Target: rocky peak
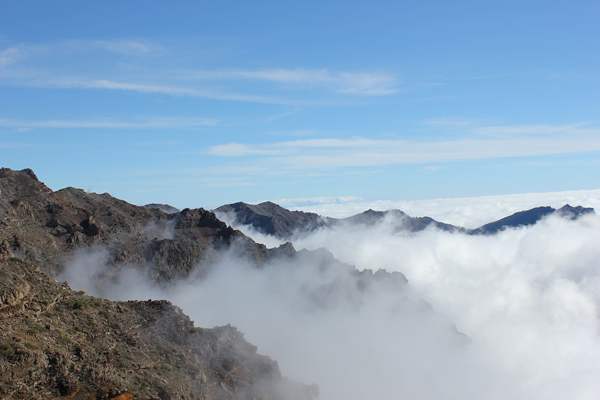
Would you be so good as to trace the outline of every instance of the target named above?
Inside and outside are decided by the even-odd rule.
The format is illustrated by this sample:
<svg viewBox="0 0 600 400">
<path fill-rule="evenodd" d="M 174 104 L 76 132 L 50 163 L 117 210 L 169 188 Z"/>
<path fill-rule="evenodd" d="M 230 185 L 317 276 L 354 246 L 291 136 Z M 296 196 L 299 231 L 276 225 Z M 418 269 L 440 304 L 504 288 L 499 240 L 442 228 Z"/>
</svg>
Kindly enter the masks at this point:
<svg viewBox="0 0 600 400">
<path fill-rule="evenodd" d="M 308 231 L 326 225 L 325 219 L 314 213 L 310 213 L 299 211 L 290 211 L 272 202 L 264 202 L 257 205 L 253 205 L 241 202 L 222 206 L 214 210 L 217 214 L 221 213 L 235 216 L 236 224 L 247 225 L 251 225 L 259 231 L 268 234 L 287 239 L 291 237 L 295 231 Z"/>
<path fill-rule="evenodd" d="M 556 211 L 559 216 L 573 220 L 578 218 L 583 215 L 590 214 L 595 214 L 594 208 L 587 208 L 580 206 L 573 207 L 567 204 L 562 207 Z"/>
</svg>

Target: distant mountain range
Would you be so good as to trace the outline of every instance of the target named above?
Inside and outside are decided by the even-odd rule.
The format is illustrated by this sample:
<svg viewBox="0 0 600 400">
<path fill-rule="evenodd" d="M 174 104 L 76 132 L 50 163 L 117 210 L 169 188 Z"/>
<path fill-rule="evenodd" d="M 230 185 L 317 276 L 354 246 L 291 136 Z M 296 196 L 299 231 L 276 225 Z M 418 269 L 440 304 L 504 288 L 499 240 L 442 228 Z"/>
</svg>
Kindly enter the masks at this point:
<svg viewBox="0 0 600 400">
<path fill-rule="evenodd" d="M 465 228 L 437 221 L 429 217 L 412 217 L 400 210 L 375 211 L 370 209 L 362 213 L 350 217 L 338 219 L 307 212 L 288 210 L 272 202 L 265 202 L 255 205 L 240 202 L 222 206 L 212 211 L 219 215 L 225 214 L 234 221 L 234 225 L 249 225 L 263 234 L 272 235 L 285 240 L 289 240 L 295 235 L 302 235 L 320 228 L 343 226 L 372 226 L 388 218 L 394 225 L 394 231 L 412 233 L 422 231 L 428 228 L 433 228 L 448 232 L 461 233 L 471 235 L 491 235 L 506 229 L 534 225 L 545 217 L 553 214 L 573 220 L 583 215 L 595 212 L 593 208 L 573 207 L 567 204 L 559 209 L 546 206 L 518 212 L 496 221 L 491 222 L 474 229 Z"/>
</svg>

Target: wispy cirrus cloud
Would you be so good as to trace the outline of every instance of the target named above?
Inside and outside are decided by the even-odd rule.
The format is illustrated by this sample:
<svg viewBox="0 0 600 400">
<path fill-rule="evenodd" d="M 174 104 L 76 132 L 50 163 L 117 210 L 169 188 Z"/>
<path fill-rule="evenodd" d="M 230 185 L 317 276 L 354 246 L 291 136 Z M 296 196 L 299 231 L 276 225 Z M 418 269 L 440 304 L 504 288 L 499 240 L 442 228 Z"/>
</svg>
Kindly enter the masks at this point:
<svg viewBox="0 0 600 400">
<path fill-rule="evenodd" d="M 0 118 L 0 126 L 5 127 L 13 127 L 21 129 L 34 128 L 115 128 L 138 129 L 180 128 L 200 126 L 212 126 L 217 124 L 217 120 L 206 118 L 152 118 L 141 121 L 117 121 L 110 119 L 72 120 L 24 120 L 6 119 Z"/>
<path fill-rule="evenodd" d="M 156 93 L 179 96 L 189 96 L 225 100 L 282 104 L 318 105 L 327 103 L 322 99 L 333 96 L 339 98 L 350 96 L 369 97 L 396 94 L 398 83 L 396 77 L 390 74 L 359 71 L 333 71 L 325 68 L 317 69 L 292 68 L 234 69 L 225 66 L 202 70 L 191 69 L 190 54 L 148 41 L 136 39 L 118 39 L 114 40 L 66 40 L 54 43 L 21 43 L 0 50 L 0 83 L 18 86 L 61 88 L 77 88 L 136 91 L 142 93 Z M 302 94 L 316 95 L 320 99 L 305 99 Z M 240 80 L 249 83 L 241 87 Z"/>
<path fill-rule="evenodd" d="M 283 168 L 306 170 L 324 168 L 378 166 L 400 164 L 446 162 L 451 161 L 536 156 L 600 151 L 600 128 L 582 128 L 581 123 L 562 126 L 547 126 L 546 134 L 531 135 L 532 131 L 540 133 L 544 130 L 537 125 L 524 126 L 484 127 L 474 128 L 462 137 L 451 140 L 382 140 L 359 137 L 344 139 L 327 138 L 289 141 L 263 144 L 232 143 L 208 147 L 206 154 L 215 156 L 260 159 L 264 162 Z M 490 131 L 504 135 L 481 135 L 478 133 Z"/>
<path fill-rule="evenodd" d="M 282 97 L 260 96 L 231 93 L 224 91 L 212 91 L 187 87 L 172 85 L 141 83 L 132 83 L 105 79 L 95 80 L 87 80 L 68 78 L 63 79 L 54 79 L 44 82 L 37 82 L 37 86 L 53 87 L 103 89 L 110 90 L 130 91 L 144 93 L 155 93 L 176 96 L 187 96 L 220 100 L 228 100 L 248 102 L 279 104 L 310 104 L 314 105 L 320 102 L 312 100 L 307 101 L 287 99 Z"/>
<path fill-rule="evenodd" d="M 0 61 L 7 57 L 8 61 L 14 62 L 36 57 L 46 56 L 56 57 L 73 55 L 80 56 L 84 53 L 110 53 L 122 55 L 138 56 L 145 55 L 163 55 L 167 51 L 164 47 L 148 41 L 131 39 L 99 40 L 90 40 L 70 39 L 57 42 L 47 43 L 19 43 L 8 47 L 0 51 Z"/>
<path fill-rule="evenodd" d="M 273 69 L 251 70 L 198 71 L 189 73 L 190 78 L 206 80 L 235 80 L 239 79 L 274 82 L 286 84 L 293 84 L 297 87 L 313 88 L 318 87 L 327 87 L 339 93 L 346 93 L 367 96 L 389 95 L 397 92 L 396 86 L 398 83 L 396 78 L 390 74 L 371 73 L 333 72 L 326 69 L 308 69 L 298 68 L 294 69 L 272 68 Z"/>
</svg>

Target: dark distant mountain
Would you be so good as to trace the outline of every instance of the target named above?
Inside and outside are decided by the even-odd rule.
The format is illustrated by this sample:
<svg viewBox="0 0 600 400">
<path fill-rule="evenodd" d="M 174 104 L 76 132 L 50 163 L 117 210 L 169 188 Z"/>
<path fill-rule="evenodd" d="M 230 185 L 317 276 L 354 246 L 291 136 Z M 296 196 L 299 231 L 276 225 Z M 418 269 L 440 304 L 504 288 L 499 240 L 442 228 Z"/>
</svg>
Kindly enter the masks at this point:
<svg viewBox="0 0 600 400">
<path fill-rule="evenodd" d="M 397 232 L 418 232 L 426 229 L 430 227 L 434 227 L 440 230 L 451 232 L 465 232 L 466 229 L 449 224 L 439 222 L 429 217 L 411 217 L 402 211 L 396 209 L 384 211 L 375 211 L 370 209 L 362 213 L 349 217 L 341 219 L 330 219 L 332 225 L 336 225 L 342 223 L 346 223 L 352 225 L 373 225 L 382 221 L 388 217 L 394 224 L 394 230 Z"/>
<path fill-rule="evenodd" d="M 178 209 L 167 204 L 162 204 L 150 203 L 152 204 L 147 204 L 143 207 L 159 209 L 160 210 L 167 214 L 173 214 L 182 211 Z"/>
<path fill-rule="evenodd" d="M 321 226 L 325 226 L 329 224 L 330 218 L 322 217 L 317 214 L 313 213 L 298 211 L 291 211 L 271 202 L 264 202 L 257 205 L 253 205 L 241 202 L 225 205 L 213 210 L 217 214 L 221 213 L 231 215 L 235 218 L 235 224 L 246 225 L 251 225 L 257 230 L 263 233 L 285 239 L 289 238 L 297 231 L 310 231 Z"/>
<path fill-rule="evenodd" d="M 429 217 L 411 217 L 399 210 L 378 211 L 370 210 L 350 217 L 339 219 L 328 217 L 324 217 L 314 213 L 288 210 L 272 202 L 266 202 L 255 205 L 240 202 L 222 206 L 214 210 L 217 214 L 223 213 L 233 217 L 235 225 L 250 225 L 259 232 L 285 239 L 290 239 L 295 234 L 306 234 L 318 228 L 338 226 L 343 224 L 351 226 L 370 226 L 389 218 L 395 225 L 394 231 L 417 232 L 432 227 L 449 232 L 466 232 L 466 229 L 439 222 Z"/>
<path fill-rule="evenodd" d="M 529 210 L 518 212 L 502 219 L 486 224 L 478 228 L 468 231 L 468 234 L 475 235 L 483 234 L 484 235 L 491 235 L 508 228 L 514 228 L 534 225 L 544 218 L 550 215 L 555 214 L 561 217 L 574 220 L 585 214 L 595 213 L 594 208 L 586 208 L 579 206 L 573 207 L 568 204 L 557 210 L 551 207 L 537 207 Z"/>
<path fill-rule="evenodd" d="M 219 207 L 214 211 L 226 213 L 233 217 L 235 225 L 250 225 L 259 232 L 285 239 L 291 239 L 293 235 L 300 235 L 308 233 L 318 228 L 342 226 L 354 227 L 367 226 L 372 226 L 387 219 L 393 226 L 394 232 L 415 233 L 429 228 L 433 228 L 447 232 L 462 233 L 473 235 L 491 235 L 505 229 L 533 225 L 545 217 L 553 214 L 573 220 L 583 215 L 595 212 L 593 208 L 573 207 L 568 204 L 557 210 L 551 207 L 539 207 L 517 213 L 474 229 L 469 229 L 440 222 L 428 217 L 412 217 L 400 210 L 377 211 L 370 209 L 362 213 L 350 217 L 339 219 L 320 216 L 318 214 L 299 211 L 291 211 L 271 202 L 267 202 L 256 205 L 251 205 L 242 202 Z"/>
</svg>

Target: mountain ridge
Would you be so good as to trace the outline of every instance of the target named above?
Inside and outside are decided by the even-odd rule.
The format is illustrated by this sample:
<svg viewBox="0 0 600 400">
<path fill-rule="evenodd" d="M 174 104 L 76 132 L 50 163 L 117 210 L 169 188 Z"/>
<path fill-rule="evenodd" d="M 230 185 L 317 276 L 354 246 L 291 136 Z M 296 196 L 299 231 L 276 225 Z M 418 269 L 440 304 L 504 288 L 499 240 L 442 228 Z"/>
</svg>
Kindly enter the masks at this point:
<svg viewBox="0 0 600 400">
<path fill-rule="evenodd" d="M 574 220 L 585 214 L 595 213 L 595 209 L 579 206 L 573 207 L 568 204 L 558 209 L 546 206 L 518 212 L 511 215 L 483 225 L 477 228 L 470 229 L 437 221 L 430 217 L 412 217 L 400 210 L 395 209 L 383 211 L 377 211 L 370 209 L 352 216 L 338 219 L 300 211 L 290 211 L 272 202 L 266 202 L 255 205 L 240 202 L 221 206 L 213 210 L 218 215 L 225 214 L 225 219 L 232 220 L 234 225 L 249 225 L 261 233 L 274 236 L 286 240 L 291 240 L 295 234 L 305 235 L 319 228 L 331 228 L 345 224 L 352 226 L 371 226 L 382 221 L 388 217 L 396 221 L 394 225 L 394 232 L 403 232 L 414 233 L 430 228 L 434 228 L 442 231 L 472 235 L 491 235 L 506 229 L 533 225 L 548 215 L 555 214 L 561 217 Z M 310 221 L 307 225 L 306 220 Z"/>
</svg>

